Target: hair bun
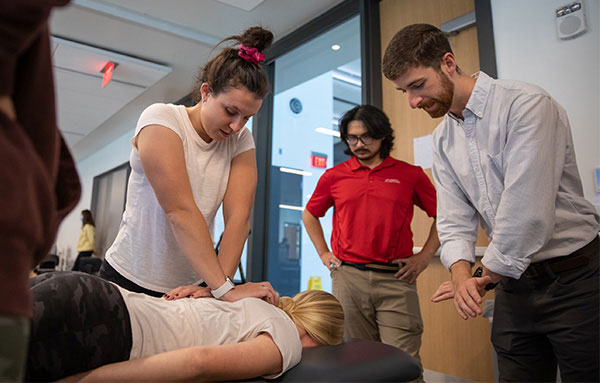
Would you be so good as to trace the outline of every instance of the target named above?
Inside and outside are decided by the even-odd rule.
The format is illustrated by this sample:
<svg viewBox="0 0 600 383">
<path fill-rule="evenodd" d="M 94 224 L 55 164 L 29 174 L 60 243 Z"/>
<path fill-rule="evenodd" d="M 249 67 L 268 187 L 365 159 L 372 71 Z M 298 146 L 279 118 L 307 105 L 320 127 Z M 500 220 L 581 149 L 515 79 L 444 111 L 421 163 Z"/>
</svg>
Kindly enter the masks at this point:
<svg viewBox="0 0 600 383">
<path fill-rule="evenodd" d="M 294 311 L 295 307 L 295 303 L 293 299 L 289 297 L 280 297 L 278 304 L 279 309 L 280 308 L 290 316 L 291 316 Z"/>
<path fill-rule="evenodd" d="M 270 47 L 274 37 L 272 32 L 263 28 L 259 26 L 254 26 L 248 28 L 244 31 L 238 37 L 239 42 L 246 46 L 251 47 L 257 48 L 259 52 L 262 52 L 269 47 Z"/>
</svg>

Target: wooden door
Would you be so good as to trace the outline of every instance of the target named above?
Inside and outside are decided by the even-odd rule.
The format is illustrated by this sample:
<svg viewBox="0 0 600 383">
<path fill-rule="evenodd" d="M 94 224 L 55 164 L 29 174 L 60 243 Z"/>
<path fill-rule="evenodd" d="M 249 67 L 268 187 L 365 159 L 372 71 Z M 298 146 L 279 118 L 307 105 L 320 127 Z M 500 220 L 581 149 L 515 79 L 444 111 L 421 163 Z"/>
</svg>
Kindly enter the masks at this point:
<svg viewBox="0 0 600 383">
<path fill-rule="evenodd" d="M 419 278 L 418 287 L 424 324 L 423 344 L 420 350 L 424 368 L 466 379 L 477 381 L 493 381 L 494 377 L 489 325 L 488 320 L 480 317 L 463 321 L 456 312 L 452 301 L 434 304 L 429 299 L 440 283 L 449 279 L 449 273 L 443 266 L 437 256 Z M 473 0 L 382 0 L 380 4 L 382 54 L 395 33 L 405 26 L 415 23 L 428 23 L 439 27 L 443 23 L 475 10 Z M 414 164 L 413 139 L 431 134 L 442 119 L 431 119 L 429 115 L 423 111 L 410 109 L 405 95 L 397 90 L 391 82 L 384 77 L 382 81 L 383 109 L 390 119 L 395 133 L 395 144 L 392 157 Z M 479 59 L 476 27 L 471 27 L 450 38 L 451 44 L 459 66 L 467 75 L 479 71 Z M 432 220 L 416 207 L 412 226 L 415 246 L 422 246 L 426 240 Z M 481 229 L 476 246 L 486 246 L 488 242 Z M 431 169 L 425 169 L 426 173 L 432 179 Z M 486 299 L 493 299 L 493 294 L 487 294 Z"/>
</svg>

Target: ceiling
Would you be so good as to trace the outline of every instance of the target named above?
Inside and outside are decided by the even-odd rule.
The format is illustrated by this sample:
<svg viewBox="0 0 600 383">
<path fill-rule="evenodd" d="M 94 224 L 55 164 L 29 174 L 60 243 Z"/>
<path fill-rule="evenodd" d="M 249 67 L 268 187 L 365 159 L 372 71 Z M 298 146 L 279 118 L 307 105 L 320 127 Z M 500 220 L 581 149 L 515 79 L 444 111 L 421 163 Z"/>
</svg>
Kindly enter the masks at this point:
<svg viewBox="0 0 600 383">
<path fill-rule="evenodd" d="M 123 135 L 132 131 L 139 115 L 144 108 L 155 102 L 176 102 L 190 93 L 197 70 L 213 53 L 212 47 L 223 38 L 237 34 L 250 25 L 260 25 L 271 30 L 277 40 L 330 9 L 343 0 L 72 0 L 71 6 L 55 9 L 50 20 L 50 27 L 53 38 L 53 49 L 59 125 L 76 159 L 81 160 Z M 102 70 L 107 61 L 118 62 L 113 72 L 113 80 L 102 89 Z"/>
</svg>

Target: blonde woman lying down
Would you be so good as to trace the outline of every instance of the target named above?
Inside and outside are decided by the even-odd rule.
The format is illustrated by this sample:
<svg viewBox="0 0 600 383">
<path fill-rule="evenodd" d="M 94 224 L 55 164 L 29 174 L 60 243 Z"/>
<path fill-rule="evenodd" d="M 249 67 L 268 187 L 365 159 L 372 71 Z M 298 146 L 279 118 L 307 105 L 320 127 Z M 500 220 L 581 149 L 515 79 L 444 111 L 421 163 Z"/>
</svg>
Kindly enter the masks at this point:
<svg viewBox="0 0 600 383">
<path fill-rule="evenodd" d="M 31 280 L 34 312 L 27 364 L 26 381 L 153 381 L 236 380 L 257 377 L 276 378 L 300 362 L 303 347 L 338 344 L 342 342 L 344 316 L 340 304 L 332 295 L 322 291 L 307 291 L 297 294 L 294 298 L 282 297 L 277 306 L 256 298 L 246 298 L 236 302 L 225 302 L 211 298 L 167 300 L 125 290 L 112 283 L 91 275 L 72 272 L 58 272 L 39 275 Z"/>
</svg>

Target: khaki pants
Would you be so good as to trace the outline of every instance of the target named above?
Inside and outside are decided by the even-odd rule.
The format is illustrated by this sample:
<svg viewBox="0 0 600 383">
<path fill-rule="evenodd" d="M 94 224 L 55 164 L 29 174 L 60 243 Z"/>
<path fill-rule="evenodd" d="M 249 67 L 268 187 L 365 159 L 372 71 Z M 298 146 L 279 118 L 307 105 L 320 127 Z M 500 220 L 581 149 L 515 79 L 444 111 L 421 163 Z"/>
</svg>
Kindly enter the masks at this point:
<svg viewBox="0 0 600 383">
<path fill-rule="evenodd" d="M 348 265 L 343 265 L 331 272 L 334 296 L 341 302 L 345 316 L 345 329 L 344 336 L 349 337 L 367 339 L 377 341 L 397 347 L 412 356 L 421 365 L 419 353 L 423 326 L 416 286 L 394 278 L 394 274 L 360 270 Z"/>
</svg>

